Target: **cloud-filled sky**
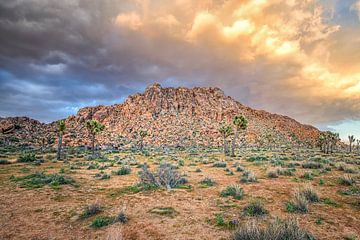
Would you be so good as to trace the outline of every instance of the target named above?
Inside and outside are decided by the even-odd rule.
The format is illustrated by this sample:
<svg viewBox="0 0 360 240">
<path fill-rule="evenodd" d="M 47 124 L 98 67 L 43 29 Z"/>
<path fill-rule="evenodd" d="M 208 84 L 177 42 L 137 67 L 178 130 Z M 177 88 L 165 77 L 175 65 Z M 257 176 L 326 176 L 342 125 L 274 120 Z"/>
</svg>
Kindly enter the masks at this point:
<svg viewBox="0 0 360 240">
<path fill-rule="evenodd" d="M 312 124 L 323 129 L 332 129 L 341 133 L 344 138 L 350 132 L 360 137 L 360 0 L 106 0 L 100 1 L 78 0 L 2 0 L 0 6 L 0 116 L 26 115 L 45 122 L 49 122 L 75 113 L 79 108 L 90 105 L 120 103 L 130 94 L 143 91 L 148 84 L 158 82 L 165 86 L 217 86 L 236 99 L 248 106 L 290 116 L 302 122 Z"/>
</svg>

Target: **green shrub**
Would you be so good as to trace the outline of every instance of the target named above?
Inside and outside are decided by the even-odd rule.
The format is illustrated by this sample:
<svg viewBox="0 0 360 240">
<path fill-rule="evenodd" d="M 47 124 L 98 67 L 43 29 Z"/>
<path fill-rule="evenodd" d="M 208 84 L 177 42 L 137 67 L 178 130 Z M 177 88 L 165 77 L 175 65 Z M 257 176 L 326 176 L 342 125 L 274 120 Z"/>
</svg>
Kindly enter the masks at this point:
<svg viewBox="0 0 360 240">
<path fill-rule="evenodd" d="M 226 162 L 222 162 L 218 161 L 220 162 L 215 162 L 213 165 L 213 167 L 221 168 L 225 168 L 227 166 Z"/>
<path fill-rule="evenodd" d="M 261 201 L 256 201 L 247 205 L 243 210 L 244 214 L 247 216 L 263 216 L 268 214 L 268 212 L 264 207 Z"/>
<path fill-rule="evenodd" d="M 307 162 L 302 164 L 302 168 L 313 169 L 318 169 L 323 167 L 324 166 L 320 163 L 316 162 Z"/>
<path fill-rule="evenodd" d="M 114 222 L 114 218 L 109 216 L 100 216 L 96 218 L 92 221 L 91 226 L 91 227 L 95 228 L 99 228 L 109 225 Z"/>
<path fill-rule="evenodd" d="M 245 171 L 242 176 L 240 180 L 241 182 L 246 183 L 253 182 L 257 182 L 257 179 L 254 173 L 250 171 Z"/>
<path fill-rule="evenodd" d="M 0 165 L 10 164 L 11 163 L 7 160 L 3 159 L 0 160 Z"/>
<path fill-rule="evenodd" d="M 96 203 L 92 204 L 91 204 L 87 206 L 86 205 L 81 215 L 80 216 L 81 219 L 84 219 L 90 217 L 99 213 L 102 212 L 102 206 L 100 204 Z"/>
<path fill-rule="evenodd" d="M 119 169 L 120 170 L 114 171 L 115 176 L 116 175 L 127 175 L 131 173 L 131 168 L 127 166 L 124 166 Z"/>
<path fill-rule="evenodd" d="M 200 184 L 205 185 L 203 186 L 208 186 L 208 187 L 216 185 L 216 181 L 209 177 L 205 177 L 201 182 L 200 180 Z"/>
<path fill-rule="evenodd" d="M 74 180 L 69 177 L 63 176 L 64 175 L 53 174 L 47 175 L 41 172 L 37 172 L 33 174 L 32 174 L 22 177 L 17 177 L 11 176 L 11 180 L 21 183 L 21 187 L 32 188 L 38 188 L 42 187 L 46 185 L 55 186 L 70 184 L 74 184 L 75 182 Z"/>
<path fill-rule="evenodd" d="M 17 160 L 17 162 L 24 163 L 35 162 L 39 159 L 37 159 L 35 153 L 25 153 L 21 155 L 20 155 Z"/>
<path fill-rule="evenodd" d="M 307 199 L 302 195 L 298 193 L 300 192 L 296 192 L 294 195 L 293 200 L 292 200 L 286 204 L 286 208 L 288 212 L 293 213 L 291 212 L 306 213 L 309 211 L 309 203 Z"/>
<path fill-rule="evenodd" d="M 356 182 L 355 178 L 354 178 L 349 175 L 345 175 L 339 178 L 339 180 L 340 184 L 350 186 L 354 185 Z"/>
<path fill-rule="evenodd" d="M 305 172 L 302 176 L 302 178 L 306 179 L 307 180 L 313 180 L 314 178 L 314 177 L 313 173 L 309 172 Z"/>
<path fill-rule="evenodd" d="M 229 186 L 224 190 L 220 193 L 221 197 L 226 197 L 231 196 L 235 199 L 239 200 L 243 198 L 244 194 L 245 194 L 243 189 L 238 185 L 234 184 L 236 185 L 231 185 Z"/>
</svg>

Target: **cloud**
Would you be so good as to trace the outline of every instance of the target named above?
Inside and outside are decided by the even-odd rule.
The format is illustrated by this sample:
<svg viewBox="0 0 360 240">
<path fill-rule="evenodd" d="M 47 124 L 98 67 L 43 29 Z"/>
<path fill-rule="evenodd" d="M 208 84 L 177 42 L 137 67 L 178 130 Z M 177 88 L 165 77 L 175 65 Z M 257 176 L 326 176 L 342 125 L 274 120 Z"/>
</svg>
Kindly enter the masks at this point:
<svg viewBox="0 0 360 240">
<path fill-rule="evenodd" d="M 144 90 L 146 85 L 155 81 L 162 82 L 167 86 L 220 86 L 228 94 L 250 106 L 288 115 L 306 123 L 321 125 L 346 119 L 360 119 L 360 113 L 360 72 L 360 32 L 352 24 L 333 21 L 338 11 L 335 5 L 330 9 L 315 0 L 225 0 L 176 0 L 172 1 L 120 0 L 95 1 L 77 0 L 58 1 L 18 0 L 0 3 L 0 70 L 0 94 L 7 96 L 7 100 L 2 100 L 1 106 L 16 106 L 15 108 L 1 107 L 0 115 L 30 114 L 41 119 L 55 119 L 59 116 L 51 109 L 61 109 L 67 113 L 87 104 L 110 104 L 125 98 L 128 94 Z M 10 83 L 15 81 L 18 86 L 31 86 L 35 90 L 23 92 Z M 357 2 L 352 9 L 357 9 Z M 30 105 L 24 106 L 23 101 Z"/>
<path fill-rule="evenodd" d="M 360 20 L 360 1 L 359 0 L 353 4 L 350 9 L 351 10 L 356 11 L 359 18 L 359 22 Z"/>
<path fill-rule="evenodd" d="M 121 14 L 120 14 L 116 17 L 115 22 L 116 25 L 125 27 L 129 28 L 133 30 L 137 30 L 142 27 L 143 23 L 140 17 L 137 13 L 133 12 L 129 12 L 131 13 Z"/>
</svg>

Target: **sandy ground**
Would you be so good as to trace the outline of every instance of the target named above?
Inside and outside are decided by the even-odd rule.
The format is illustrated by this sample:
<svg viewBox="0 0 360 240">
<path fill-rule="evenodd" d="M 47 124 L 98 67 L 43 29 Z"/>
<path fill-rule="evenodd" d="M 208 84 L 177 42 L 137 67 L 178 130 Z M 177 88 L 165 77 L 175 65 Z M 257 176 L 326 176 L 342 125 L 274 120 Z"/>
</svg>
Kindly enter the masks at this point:
<svg viewBox="0 0 360 240">
<path fill-rule="evenodd" d="M 347 236 L 360 236 L 360 195 L 342 195 L 338 192 L 349 187 L 338 184 L 338 178 L 345 174 L 332 166 L 332 171 L 315 177 L 313 181 L 300 179 L 301 173 L 312 170 L 297 167 L 296 176 L 281 176 L 272 180 L 266 176 L 267 170 L 273 168 L 268 160 L 263 165 L 246 161 L 245 157 L 237 159 L 226 159 L 228 168 L 233 171 L 235 175 L 227 175 L 225 169 L 212 167 L 212 164 L 204 164 L 199 160 L 193 167 L 191 164 L 197 156 L 190 160 L 188 156 L 178 156 L 185 160 L 185 165 L 178 170 L 186 174 L 192 189 L 159 190 L 146 192 L 119 194 L 111 195 L 124 187 L 136 184 L 138 180 L 137 173 L 140 169 L 133 165 L 131 175 L 117 176 L 113 175 L 107 180 L 97 180 L 93 176 L 101 170 L 87 170 L 85 165 L 81 169 L 69 170 L 68 163 L 47 161 L 40 166 L 16 163 L 8 165 L 0 165 L 0 239 L 173 239 L 184 240 L 207 239 L 231 239 L 234 230 L 217 226 L 215 219 L 216 214 L 223 214 L 226 220 L 238 219 L 241 224 L 252 219 L 241 214 L 244 206 L 256 199 L 261 199 L 270 214 L 260 221 L 268 222 L 278 217 L 283 219 L 294 215 L 299 221 L 301 226 L 312 233 L 318 239 L 343 239 Z M 58 173 L 61 167 L 66 168 L 65 175 L 72 177 L 79 186 L 75 187 L 66 185 L 57 190 L 47 186 L 35 189 L 20 188 L 19 183 L 10 180 L 11 175 L 22 176 L 38 171 L 49 173 Z M 297 188 L 308 184 L 312 185 L 322 198 L 331 198 L 337 205 L 318 203 L 310 205 L 310 212 L 306 214 L 290 214 L 286 212 L 285 205 Z M 96 216 L 83 220 L 78 218 L 85 206 L 95 202 L 100 203 L 104 208 L 104 212 L 98 215 L 107 215 L 116 216 L 120 209 L 125 207 L 129 220 L 126 224 L 117 223 L 97 230 L 89 226 Z M 235 183 L 240 184 L 245 191 L 245 197 L 241 200 L 220 197 L 220 193 L 225 187 Z M 240 183 L 241 172 L 236 172 L 233 165 L 236 161 L 254 172 L 258 178 L 258 182 L 247 184 Z M 149 211 L 157 207 L 173 207 L 177 213 L 168 216 L 157 215 Z M 217 184 L 211 187 L 203 187 L 199 182 L 207 176 L 215 180 Z M 142 156 L 135 156 L 138 162 L 149 162 L 152 170 L 156 168 L 154 161 Z M 116 165 L 103 171 L 108 173 L 120 167 Z M 342 160 L 342 156 L 332 157 L 334 162 Z M 87 162 L 82 159 L 72 159 L 70 165 L 76 161 Z M 23 167 L 30 169 L 30 173 L 23 173 Z M 324 187 L 319 184 L 319 179 L 324 179 Z M 317 219 L 322 219 L 322 224 L 316 224 Z M 360 161 L 357 157 L 352 156 L 354 161 Z M 359 165 L 353 164 L 352 167 L 359 169 Z M 203 172 L 195 172 L 198 167 Z M 351 175 L 359 178 L 359 173 Z M 222 158 L 220 154 L 215 157 Z"/>
</svg>

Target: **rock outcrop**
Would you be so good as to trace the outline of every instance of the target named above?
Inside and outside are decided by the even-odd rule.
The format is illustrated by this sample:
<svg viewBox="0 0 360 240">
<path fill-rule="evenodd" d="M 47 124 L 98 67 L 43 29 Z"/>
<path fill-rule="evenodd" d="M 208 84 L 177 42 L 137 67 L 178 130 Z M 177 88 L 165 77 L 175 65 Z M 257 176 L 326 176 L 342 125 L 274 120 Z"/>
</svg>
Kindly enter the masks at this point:
<svg viewBox="0 0 360 240">
<path fill-rule="evenodd" d="M 321 131 L 311 126 L 304 125 L 288 117 L 249 108 L 236 101 L 230 97 L 225 95 L 221 89 L 212 87 L 178 88 L 162 88 L 158 83 L 148 87 L 143 94 L 133 94 L 122 104 L 107 106 L 86 107 L 79 110 L 76 115 L 68 117 L 65 121 L 67 126 L 66 135 L 64 136 L 65 144 L 73 146 L 89 144 L 89 136 L 84 126 L 86 121 L 90 119 L 95 119 L 106 125 L 106 130 L 96 138 L 100 145 L 117 145 L 125 142 L 135 142 L 139 139 L 138 132 L 145 129 L 148 133 L 144 140 L 145 143 L 153 145 L 179 145 L 183 146 L 196 144 L 217 146 L 223 142 L 218 130 L 219 126 L 223 122 L 231 123 L 234 116 L 240 114 L 244 115 L 249 121 L 249 126 L 244 135 L 247 143 L 275 142 L 279 144 L 315 144 Z M 45 124 L 26 118 L 6 118 L 0 120 L 0 128 L 2 132 L 2 138 L 15 135 L 22 139 L 24 134 L 26 139 L 39 139 L 51 136 L 56 137 L 56 123 Z M 22 127 L 18 130 L 11 126 L 19 122 Z"/>
</svg>

